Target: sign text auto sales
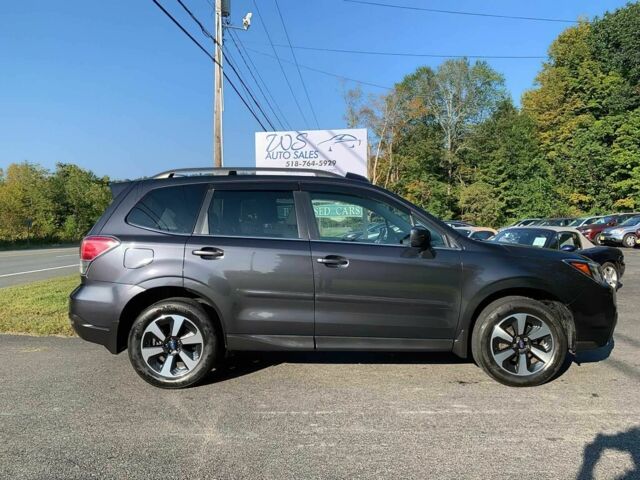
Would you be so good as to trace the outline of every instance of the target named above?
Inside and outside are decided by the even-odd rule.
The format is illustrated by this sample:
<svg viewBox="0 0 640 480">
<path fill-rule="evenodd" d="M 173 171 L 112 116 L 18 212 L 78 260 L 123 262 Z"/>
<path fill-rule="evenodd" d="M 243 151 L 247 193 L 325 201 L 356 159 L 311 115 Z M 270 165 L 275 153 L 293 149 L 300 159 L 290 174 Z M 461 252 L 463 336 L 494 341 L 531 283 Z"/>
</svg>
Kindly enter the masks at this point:
<svg viewBox="0 0 640 480">
<path fill-rule="evenodd" d="M 267 142 L 265 160 L 294 159 L 314 159 L 319 158 L 319 151 L 316 149 L 306 149 L 309 144 L 307 137 L 309 133 L 299 133 L 293 137 L 289 134 L 279 134 L 273 133 L 266 136 Z"/>
</svg>

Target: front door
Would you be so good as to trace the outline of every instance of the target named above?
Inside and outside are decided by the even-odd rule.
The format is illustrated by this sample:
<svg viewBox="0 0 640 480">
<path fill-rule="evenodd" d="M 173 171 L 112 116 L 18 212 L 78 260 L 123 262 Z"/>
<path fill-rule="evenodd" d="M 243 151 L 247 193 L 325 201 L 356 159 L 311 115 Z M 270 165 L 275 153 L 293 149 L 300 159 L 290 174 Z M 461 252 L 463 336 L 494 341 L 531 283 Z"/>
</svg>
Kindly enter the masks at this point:
<svg viewBox="0 0 640 480">
<path fill-rule="evenodd" d="M 411 226 L 418 221 L 413 213 L 398 202 L 372 189 L 309 185 L 302 188 L 308 192 L 307 203 L 308 214 L 314 218 L 310 223 L 311 243 L 315 288 L 315 332 L 317 348 L 348 348 L 379 349 L 409 348 L 412 344 L 421 349 L 432 345 L 434 349 L 442 349 L 451 344 L 457 324 L 460 301 L 461 266 L 460 251 L 447 245 L 445 238 L 434 226 L 422 219 L 420 223 L 432 231 L 433 249 L 422 252 L 408 245 Z"/>
</svg>

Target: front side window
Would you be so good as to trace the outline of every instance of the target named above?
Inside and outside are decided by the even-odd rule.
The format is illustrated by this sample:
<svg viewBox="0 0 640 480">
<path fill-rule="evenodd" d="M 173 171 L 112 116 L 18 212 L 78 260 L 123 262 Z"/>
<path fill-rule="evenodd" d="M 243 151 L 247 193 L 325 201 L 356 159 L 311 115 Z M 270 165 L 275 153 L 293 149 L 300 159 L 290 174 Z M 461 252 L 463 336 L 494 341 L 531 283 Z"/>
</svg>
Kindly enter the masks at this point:
<svg viewBox="0 0 640 480">
<path fill-rule="evenodd" d="M 558 235 L 559 248 L 561 249 L 564 247 L 573 247 L 579 250 L 580 246 L 579 240 L 576 235 L 571 232 L 563 232 Z"/>
<path fill-rule="evenodd" d="M 299 238 L 294 200 L 292 191 L 255 191 L 215 190 L 208 211 L 208 233 L 213 235 L 248 237 L 282 238 L 286 239 Z"/>
<path fill-rule="evenodd" d="M 313 211 L 321 240 L 390 245 L 408 245 L 411 229 L 414 223 L 409 211 L 401 209 L 382 201 L 350 195 L 331 193 L 320 193 L 312 192 L 311 196 Z M 432 234 L 432 246 L 445 246 L 444 240 L 440 234 L 430 229 Z"/>
<path fill-rule="evenodd" d="M 126 222 L 132 225 L 170 233 L 191 234 L 193 231 L 206 189 L 206 184 L 194 184 L 159 188 L 151 191 L 144 196 L 127 215 Z"/>
</svg>

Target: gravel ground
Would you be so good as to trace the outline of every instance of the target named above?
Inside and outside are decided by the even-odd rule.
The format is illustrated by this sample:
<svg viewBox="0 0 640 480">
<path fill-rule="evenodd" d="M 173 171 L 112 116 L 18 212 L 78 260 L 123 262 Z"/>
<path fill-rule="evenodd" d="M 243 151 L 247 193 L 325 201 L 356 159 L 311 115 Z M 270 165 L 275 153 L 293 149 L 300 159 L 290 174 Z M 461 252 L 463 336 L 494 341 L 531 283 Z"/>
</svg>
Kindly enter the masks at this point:
<svg viewBox="0 0 640 480">
<path fill-rule="evenodd" d="M 113 356 L 103 348 L 77 339 L 0 336 L 1 387 L 0 392 L 0 478 L 276 478 L 416 478 L 541 479 L 640 478 L 640 326 L 640 250 L 626 251 L 627 270 L 618 299 L 620 315 L 614 347 L 582 356 L 562 376 L 547 385 L 529 389 L 512 389 L 495 383 L 473 364 L 450 355 L 332 354 L 246 355 L 236 357 L 225 370 L 213 373 L 206 384 L 180 391 L 165 391 L 146 385 L 130 368 L 126 354 Z"/>
</svg>

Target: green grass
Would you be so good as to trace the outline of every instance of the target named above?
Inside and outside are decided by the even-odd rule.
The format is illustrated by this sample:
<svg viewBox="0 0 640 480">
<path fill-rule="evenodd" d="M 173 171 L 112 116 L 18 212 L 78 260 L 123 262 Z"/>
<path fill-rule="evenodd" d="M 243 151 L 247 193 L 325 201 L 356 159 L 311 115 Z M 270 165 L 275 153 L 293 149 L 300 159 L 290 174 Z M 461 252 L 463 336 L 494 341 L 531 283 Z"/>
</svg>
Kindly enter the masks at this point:
<svg viewBox="0 0 640 480">
<path fill-rule="evenodd" d="M 68 317 L 68 297 L 72 290 L 80 283 L 79 276 L 76 274 L 12 287 L 0 288 L 0 333 L 5 333 L 39 335 L 54 335 L 73 336 L 74 332 L 70 325 Z"/>
</svg>

